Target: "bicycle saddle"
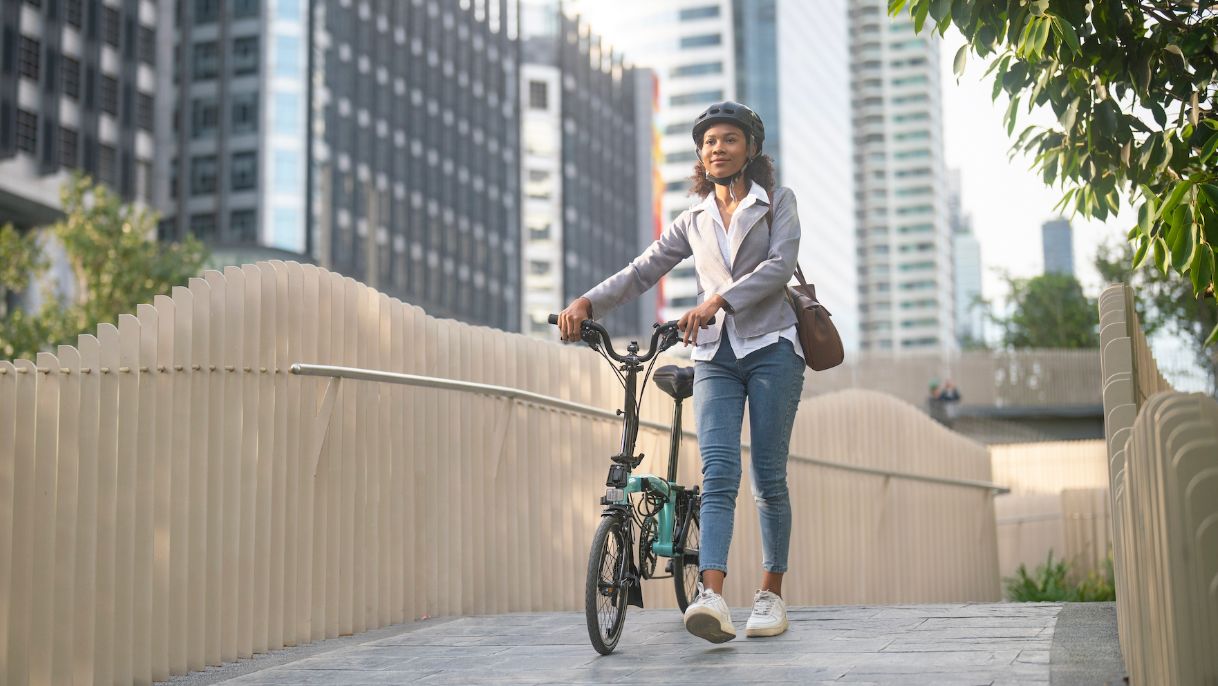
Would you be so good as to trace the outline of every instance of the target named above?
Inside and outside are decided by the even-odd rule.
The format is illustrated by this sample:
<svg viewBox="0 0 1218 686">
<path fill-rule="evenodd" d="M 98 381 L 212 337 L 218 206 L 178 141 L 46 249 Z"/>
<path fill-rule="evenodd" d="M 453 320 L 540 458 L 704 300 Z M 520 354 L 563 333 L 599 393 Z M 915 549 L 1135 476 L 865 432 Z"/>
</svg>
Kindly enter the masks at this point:
<svg viewBox="0 0 1218 686">
<path fill-rule="evenodd" d="M 675 399 L 679 400 L 691 397 L 693 392 L 694 372 L 694 367 L 682 367 L 675 365 L 666 365 L 656 370 L 653 375 L 656 386 Z"/>
</svg>

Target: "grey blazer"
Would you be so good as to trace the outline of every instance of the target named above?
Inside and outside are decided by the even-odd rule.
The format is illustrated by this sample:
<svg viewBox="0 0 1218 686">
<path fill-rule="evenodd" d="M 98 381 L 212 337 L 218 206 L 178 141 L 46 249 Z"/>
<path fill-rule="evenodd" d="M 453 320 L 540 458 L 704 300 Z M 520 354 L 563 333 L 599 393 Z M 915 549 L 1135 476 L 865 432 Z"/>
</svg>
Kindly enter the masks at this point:
<svg viewBox="0 0 1218 686">
<path fill-rule="evenodd" d="M 767 203 L 757 202 L 739 213 L 734 219 L 743 229 L 732 236 L 731 251 L 734 258 L 730 266 L 725 263 L 719 246 L 714 219 L 699 205 L 680 214 L 647 249 L 627 266 L 583 295 L 591 301 L 593 317 L 600 318 L 621 304 L 640 296 L 676 265 L 692 254 L 694 258 L 700 302 L 717 293 L 727 302 L 726 312 L 733 316 L 737 333 L 745 338 L 782 330 L 796 323 L 795 315 L 783 291 L 795 271 L 800 237 L 800 229 L 795 196 L 789 189 L 780 186 L 773 194 L 772 231 L 766 224 Z M 716 323 L 698 334 L 699 344 L 719 340 L 725 317 L 716 317 Z"/>
</svg>

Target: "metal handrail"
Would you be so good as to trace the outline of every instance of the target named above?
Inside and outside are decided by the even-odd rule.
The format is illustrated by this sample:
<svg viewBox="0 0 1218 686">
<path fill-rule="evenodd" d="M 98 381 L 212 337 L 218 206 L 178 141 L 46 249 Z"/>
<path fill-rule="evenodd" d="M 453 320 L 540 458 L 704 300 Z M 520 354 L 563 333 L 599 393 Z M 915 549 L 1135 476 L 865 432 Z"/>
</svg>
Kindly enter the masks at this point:
<svg viewBox="0 0 1218 686">
<path fill-rule="evenodd" d="M 291 365 L 290 372 L 295 375 L 339 378 L 400 384 L 418 387 L 460 391 L 524 401 L 557 409 L 613 420 L 620 418 L 617 412 L 510 387 L 426 376 L 339 366 L 296 363 Z M 949 478 L 853 465 L 790 453 L 788 459 L 825 467 L 885 477 L 984 489 L 996 494 L 1005 494 L 1011 492 L 1008 487 L 985 481 Z M 639 426 L 667 432 L 671 430 L 670 425 L 639 419 Z M 696 434 L 683 429 L 683 436 L 696 438 Z M 751 450 L 750 444 L 742 442 L 742 449 Z"/>
</svg>

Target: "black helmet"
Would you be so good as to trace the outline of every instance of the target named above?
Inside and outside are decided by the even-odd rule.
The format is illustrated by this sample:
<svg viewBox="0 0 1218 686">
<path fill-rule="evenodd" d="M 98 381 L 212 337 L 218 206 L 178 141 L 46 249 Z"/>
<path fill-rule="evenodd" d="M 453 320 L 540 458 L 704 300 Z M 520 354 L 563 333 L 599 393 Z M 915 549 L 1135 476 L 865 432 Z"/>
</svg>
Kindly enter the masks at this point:
<svg viewBox="0 0 1218 686">
<path fill-rule="evenodd" d="M 764 124 L 760 116 L 747 106 L 733 101 L 712 104 L 695 119 L 692 133 L 695 146 L 699 147 L 701 143 L 701 137 L 710 126 L 717 123 L 730 123 L 740 127 L 757 145 L 757 155 L 761 152 L 765 136 Z"/>
</svg>

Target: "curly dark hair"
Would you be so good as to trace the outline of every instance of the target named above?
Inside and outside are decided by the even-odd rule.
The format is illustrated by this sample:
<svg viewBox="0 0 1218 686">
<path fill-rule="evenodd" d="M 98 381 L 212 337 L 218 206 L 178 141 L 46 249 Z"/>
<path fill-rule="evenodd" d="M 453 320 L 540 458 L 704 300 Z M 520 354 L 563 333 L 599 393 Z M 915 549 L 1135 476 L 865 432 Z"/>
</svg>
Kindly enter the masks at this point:
<svg viewBox="0 0 1218 686">
<path fill-rule="evenodd" d="M 762 187 L 772 199 L 775 188 L 775 176 L 772 157 L 765 154 L 760 154 L 747 164 L 746 177 L 762 186 Z M 706 170 L 700 159 L 695 163 L 692 178 L 691 193 L 704 198 L 713 191 L 715 184 L 706 178 Z"/>
</svg>

